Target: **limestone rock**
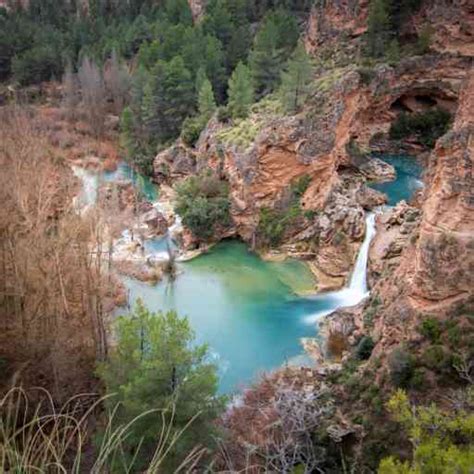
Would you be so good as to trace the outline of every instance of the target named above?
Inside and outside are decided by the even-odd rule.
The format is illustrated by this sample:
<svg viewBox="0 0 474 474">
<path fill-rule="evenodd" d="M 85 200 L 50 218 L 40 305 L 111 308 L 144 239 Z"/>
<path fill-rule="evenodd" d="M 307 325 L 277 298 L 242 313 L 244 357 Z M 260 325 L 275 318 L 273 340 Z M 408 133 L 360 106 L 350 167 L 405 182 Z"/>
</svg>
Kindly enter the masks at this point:
<svg viewBox="0 0 474 474">
<path fill-rule="evenodd" d="M 182 178 L 196 172 L 196 159 L 193 153 L 190 149 L 179 143 L 178 143 L 158 154 L 153 163 L 154 174 L 154 178 L 159 184 L 164 183 Z"/>
</svg>

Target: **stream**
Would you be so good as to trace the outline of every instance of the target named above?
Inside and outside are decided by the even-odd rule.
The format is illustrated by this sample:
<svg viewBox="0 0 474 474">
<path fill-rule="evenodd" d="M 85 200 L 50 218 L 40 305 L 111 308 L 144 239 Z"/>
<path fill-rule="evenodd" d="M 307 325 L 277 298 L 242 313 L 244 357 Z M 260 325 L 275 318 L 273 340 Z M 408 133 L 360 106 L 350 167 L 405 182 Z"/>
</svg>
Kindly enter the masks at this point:
<svg viewBox="0 0 474 474">
<path fill-rule="evenodd" d="M 154 286 L 129 278 L 123 278 L 129 292 L 131 305 L 139 297 L 153 311 L 176 310 L 179 315 L 188 317 L 196 335 L 197 343 L 208 343 L 212 360 L 218 365 L 220 378 L 220 393 L 236 392 L 248 386 L 261 372 L 273 370 L 285 364 L 312 365 L 301 345 L 301 338 L 317 336 L 317 321 L 337 308 L 355 305 L 368 295 L 366 272 L 370 242 L 375 233 L 375 214 L 368 213 L 366 219 L 366 234 L 357 258 L 349 286 L 339 291 L 310 295 L 314 285 L 312 274 L 304 263 L 292 259 L 279 263 L 263 261 L 244 244 L 234 240 L 224 241 L 213 247 L 211 251 L 189 262 L 178 262 L 178 276 L 174 282 L 164 281 Z M 372 185 L 387 194 L 391 205 L 410 196 L 413 191 L 419 187 L 421 167 L 407 165 L 413 158 L 381 157 L 395 166 L 398 176 L 394 182 Z M 158 192 L 150 180 L 141 176 L 122 163 L 114 173 L 102 173 L 103 180 L 131 179 L 146 199 L 156 200 Z M 77 168 L 74 171 L 84 184 L 82 193 L 78 196 L 83 205 L 92 205 L 97 198 L 98 174 Z M 160 254 L 166 250 L 166 237 L 146 242 L 146 253 Z"/>
</svg>

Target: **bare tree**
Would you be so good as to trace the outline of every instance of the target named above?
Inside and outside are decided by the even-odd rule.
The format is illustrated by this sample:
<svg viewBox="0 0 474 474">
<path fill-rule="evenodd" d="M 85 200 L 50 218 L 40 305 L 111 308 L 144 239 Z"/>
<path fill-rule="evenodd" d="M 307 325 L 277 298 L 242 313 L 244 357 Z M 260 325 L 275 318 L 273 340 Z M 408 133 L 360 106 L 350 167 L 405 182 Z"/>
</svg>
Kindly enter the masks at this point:
<svg viewBox="0 0 474 474">
<path fill-rule="evenodd" d="M 131 77 L 127 67 L 124 63 L 121 62 L 115 50 L 113 50 L 110 59 L 104 64 L 104 80 L 108 96 L 113 104 L 114 113 L 119 115 L 127 103 L 128 99 L 131 82 Z"/>
<path fill-rule="evenodd" d="M 76 213 L 71 203 L 74 184 L 72 173 L 54 154 L 47 141 L 31 123 L 32 117 L 5 108 L 0 113 L 0 164 L 2 171 L 0 175 L 0 265 L 2 269 L 0 284 L 0 358 L 10 361 L 13 368 L 23 367 L 25 385 L 41 383 L 59 397 L 66 396 L 76 390 L 83 390 L 90 381 L 96 359 L 105 357 L 107 350 L 103 304 L 105 294 L 110 291 L 107 275 L 103 268 L 100 242 L 104 242 L 102 221 L 92 214 L 83 218 Z"/>
<path fill-rule="evenodd" d="M 73 72 L 71 64 L 68 64 L 65 70 L 62 81 L 62 105 L 66 112 L 67 120 L 74 120 L 77 115 L 77 108 L 79 104 L 80 100 L 79 93 L 79 86 L 77 77 Z"/>
<path fill-rule="evenodd" d="M 457 359 L 453 366 L 458 373 L 461 379 L 467 382 L 468 384 L 473 385 L 474 383 L 474 359 L 466 352 L 468 351 L 464 351 L 457 354 Z"/>
<path fill-rule="evenodd" d="M 277 416 L 276 421 L 268 426 L 269 434 L 264 456 L 267 467 L 271 472 L 291 472 L 296 465 L 303 465 L 305 473 L 322 472 L 319 468 L 325 458 L 325 452 L 323 448 L 315 443 L 313 439 L 313 434 L 317 428 L 323 425 L 323 421 L 333 412 L 332 402 L 328 397 L 328 390 L 323 388 L 307 390 L 282 383 L 276 388 L 273 407 Z"/>
<path fill-rule="evenodd" d="M 95 63 L 86 56 L 83 57 L 78 73 L 78 79 L 80 84 L 82 101 L 83 106 L 87 114 L 91 128 L 98 135 L 102 134 L 104 130 L 104 126 L 106 98 L 106 92 L 104 83 L 100 69 Z"/>
</svg>

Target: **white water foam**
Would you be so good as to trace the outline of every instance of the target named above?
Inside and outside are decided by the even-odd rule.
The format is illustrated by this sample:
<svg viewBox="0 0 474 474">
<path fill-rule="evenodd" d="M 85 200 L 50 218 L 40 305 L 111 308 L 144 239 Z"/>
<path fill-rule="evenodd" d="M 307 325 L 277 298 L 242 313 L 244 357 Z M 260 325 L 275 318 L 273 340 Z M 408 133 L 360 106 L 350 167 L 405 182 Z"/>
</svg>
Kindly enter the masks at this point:
<svg viewBox="0 0 474 474">
<path fill-rule="evenodd" d="M 312 325 L 316 323 L 321 319 L 339 308 L 344 307 L 355 306 L 369 295 L 367 284 L 367 266 L 370 244 L 375 234 L 375 213 L 369 213 L 366 217 L 366 232 L 364 240 L 361 246 L 349 284 L 349 286 L 338 291 L 325 293 L 314 297 L 315 300 L 324 300 L 334 304 L 333 308 L 320 311 L 305 318 L 305 322 Z"/>
<path fill-rule="evenodd" d="M 77 178 L 81 180 L 82 186 L 78 195 L 74 197 L 73 202 L 74 207 L 80 212 L 84 212 L 96 203 L 97 199 L 99 184 L 99 175 L 84 168 L 76 166 L 72 166 L 72 171 Z"/>
</svg>

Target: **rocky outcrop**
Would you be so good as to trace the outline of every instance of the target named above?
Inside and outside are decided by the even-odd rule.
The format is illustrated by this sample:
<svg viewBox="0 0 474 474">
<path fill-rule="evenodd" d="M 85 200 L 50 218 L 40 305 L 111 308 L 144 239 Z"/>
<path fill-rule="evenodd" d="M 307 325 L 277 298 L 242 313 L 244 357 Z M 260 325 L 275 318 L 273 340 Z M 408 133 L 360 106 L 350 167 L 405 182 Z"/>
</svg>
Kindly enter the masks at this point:
<svg viewBox="0 0 474 474">
<path fill-rule="evenodd" d="M 470 57 L 474 56 L 474 7 L 471 1 L 467 0 L 455 0 L 450 2 L 446 2 L 438 0 L 425 0 L 418 14 L 413 17 L 413 27 L 418 33 L 429 25 L 429 29 L 431 36 L 430 47 L 439 52 L 446 53 L 451 53 Z"/>
<path fill-rule="evenodd" d="M 313 264 L 330 277 L 338 278 L 335 287 L 343 284 L 355 258 L 357 247 L 364 234 L 364 214 L 362 206 L 355 197 L 360 186 L 343 179 L 338 170 L 346 155 L 346 145 L 350 137 L 349 126 L 357 109 L 359 76 L 353 71 L 347 71 L 346 75 L 323 77 L 324 84 L 312 99 L 318 104 L 311 112 L 292 117 L 284 117 L 257 112 L 244 125 L 238 124 L 233 127 L 247 128 L 256 130 L 254 142 L 241 144 L 228 138 L 234 132 L 221 124 L 211 122 L 198 143 L 198 163 L 206 163 L 229 182 L 232 205 L 231 213 L 239 236 L 249 243 L 254 242 L 259 221 L 260 210 L 264 208 L 286 208 L 290 187 L 301 177 L 310 176 L 310 185 L 299 201 L 306 217 L 299 219 L 287 232 L 285 242 L 298 243 L 298 248 L 284 247 L 289 254 L 305 253 L 312 256 Z M 155 163 L 162 163 L 158 157 Z"/>
<path fill-rule="evenodd" d="M 433 154 L 435 165 L 428 195 L 423 206 L 423 219 L 417 244 L 413 280 L 409 295 L 421 304 L 436 305 L 444 302 L 467 297 L 474 289 L 474 180 L 473 176 L 474 156 L 474 69 L 471 70 L 460 98 L 460 104 L 452 130 L 439 141 Z"/>
<path fill-rule="evenodd" d="M 168 230 L 168 222 L 164 215 L 155 208 L 154 207 L 141 216 L 141 220 L 147 225 L 150 230 L 152 234 L 156 236 L 165 235 Z"/>
<path fill-rule="evenodd" d="M 373 67 L 337 66 L 337 62 L 316 69 L 313 90 L 302 113 L 291 117 L 281 115 L 270 98 L 254 106 L 252 115 L 244 121 L 223 124 L 212 118 L 195 148 L 191 149 L 179 142 L 156 157 L 154 164 L 155 181 L 172 183 L 208 167 L 229 183 L 233 232 L 251 245 L 258 244 L 258 227 L 262 208 L 282 210 L 288 205 L 290 188 L 299 178 L 308 175 L 311 183 L 300 199 L 302 214 L 285 232 L 282 243 L 284 252 L 309 260 L 320 282 L 320 288 L 335 288 L 343 285 L 352 267 L 364 230 L 364 211 L 386 202 L 384 196 L 363 186 L 365 180 L 385 181 L 395 178 L 393 167 L 371 157 L 370 153 L 390 150 L 388 131 L 400 112 L 426 110 L 437 106 L 454 113 L 457 107 L 460 88 L 470 64 L 470 57 L 433 54 L 403 59 L 396 67 L 383 64 Z M 329 45 L 337 56 L 338 47 L 357 49 L 358 38 L 365 32 L 369 2 L 361 0 L 317 2 L 313 8 L 305 36 L 307 49 L 322 58 L 321 51 Z M 424 6 L 410 25 L 415 28 L 421 22 L 420 18 L 434 18 L 438 13 L 429 14 Z M 407 148 L 418 153 L 423 151 L 418 143 L 405 143 Z"/>
<path fill-rule="evenodd" d="M 397 206 L 389 210 L 378 216 L 376 223 L 376 234 L 371 244 L 371 249 L 369 257 L 369 270 L 368 274 L 370 286 L 374 286 L 383 275 L 397 267 L 400 263 L 400 258 L 403 250 L 416 238 L 421 214 L 420 210 L 414 207 L 408 206 L 405 201 L 401 201 Z"/>
<path fill-rule="evenodd" d="M 372 245 L 370 256 L 370 274 L 374 292 L 382 303 L 377 309 L 373 332 L 374 338 L 378 343 L 374 351 L 375 356 L 382 356 L 403 341 L 416 341 L 421 319 L 427 315 L 437 315 L 451 318 L 462 314 L 464 308 L 472 301 L 474 294 L 474 187 L 473 176 L 474 154 L 474 69 L 468 72 L 459 101 L 458 111 L 451 131 L 439 140 L 430 158 L 431 167 L 420 211 L 402 204 L 378 220 L 378 233 Z"/>
<path fill-rule="evenodd" d="M 391 181 L 396 179 L 396 174 L 395 170 L 393 166 L 373 156 L 370 160 L 363 161 L 359 168 L 360 172 L 365 176 L 367 180 L 376 182 L 380 182 Z"/>
<path fill-rule="evenodd" d="M 194 152 L 178 142 L 171 147 L 158 154 L 154 161 L 153 168 L 155 181 L 160 184 L 170 181 L 175 181 L 195 173 L 197 169 L 196 166 L 196 158 Z"/>
<path fill-rule="evenodd" d="M 412 41 L 424 31 L 430 31 L 430 48 L 440 53 L 451 53 L 470 57 L 474 56 L 474 42 L 473 38 L 474 24 L 474 8 L 470 0 L 456 0 L 448 2 L 440 0 L 423 0 L 418 10 L 414 9 L 411 17 L 407 18 L 402 26 L 401 36 L 403 41 Z M 367 30 L 367 22 L 370 0 L 329 0 L 314 3 L 305 33 L 305 42 L 307 50 L 312 53 L 330 48 L 336 55 L 340 49 L 352 50 L 354 54 L 356 49 L 354 40 L 360 38 Z"/>
<path fill-rule="evenodd" d="M 310 52 L 314 53 L 323 46 L 337 46 L 343 36 L 351 38 L 356 38 L 362 35 L 367 29 L 367 20 L 369 0 L 351 0 L 333 1 L 316 2 L 312 8 L 306 31 L 305 38 L 306 49 Z"/>
</svg>

